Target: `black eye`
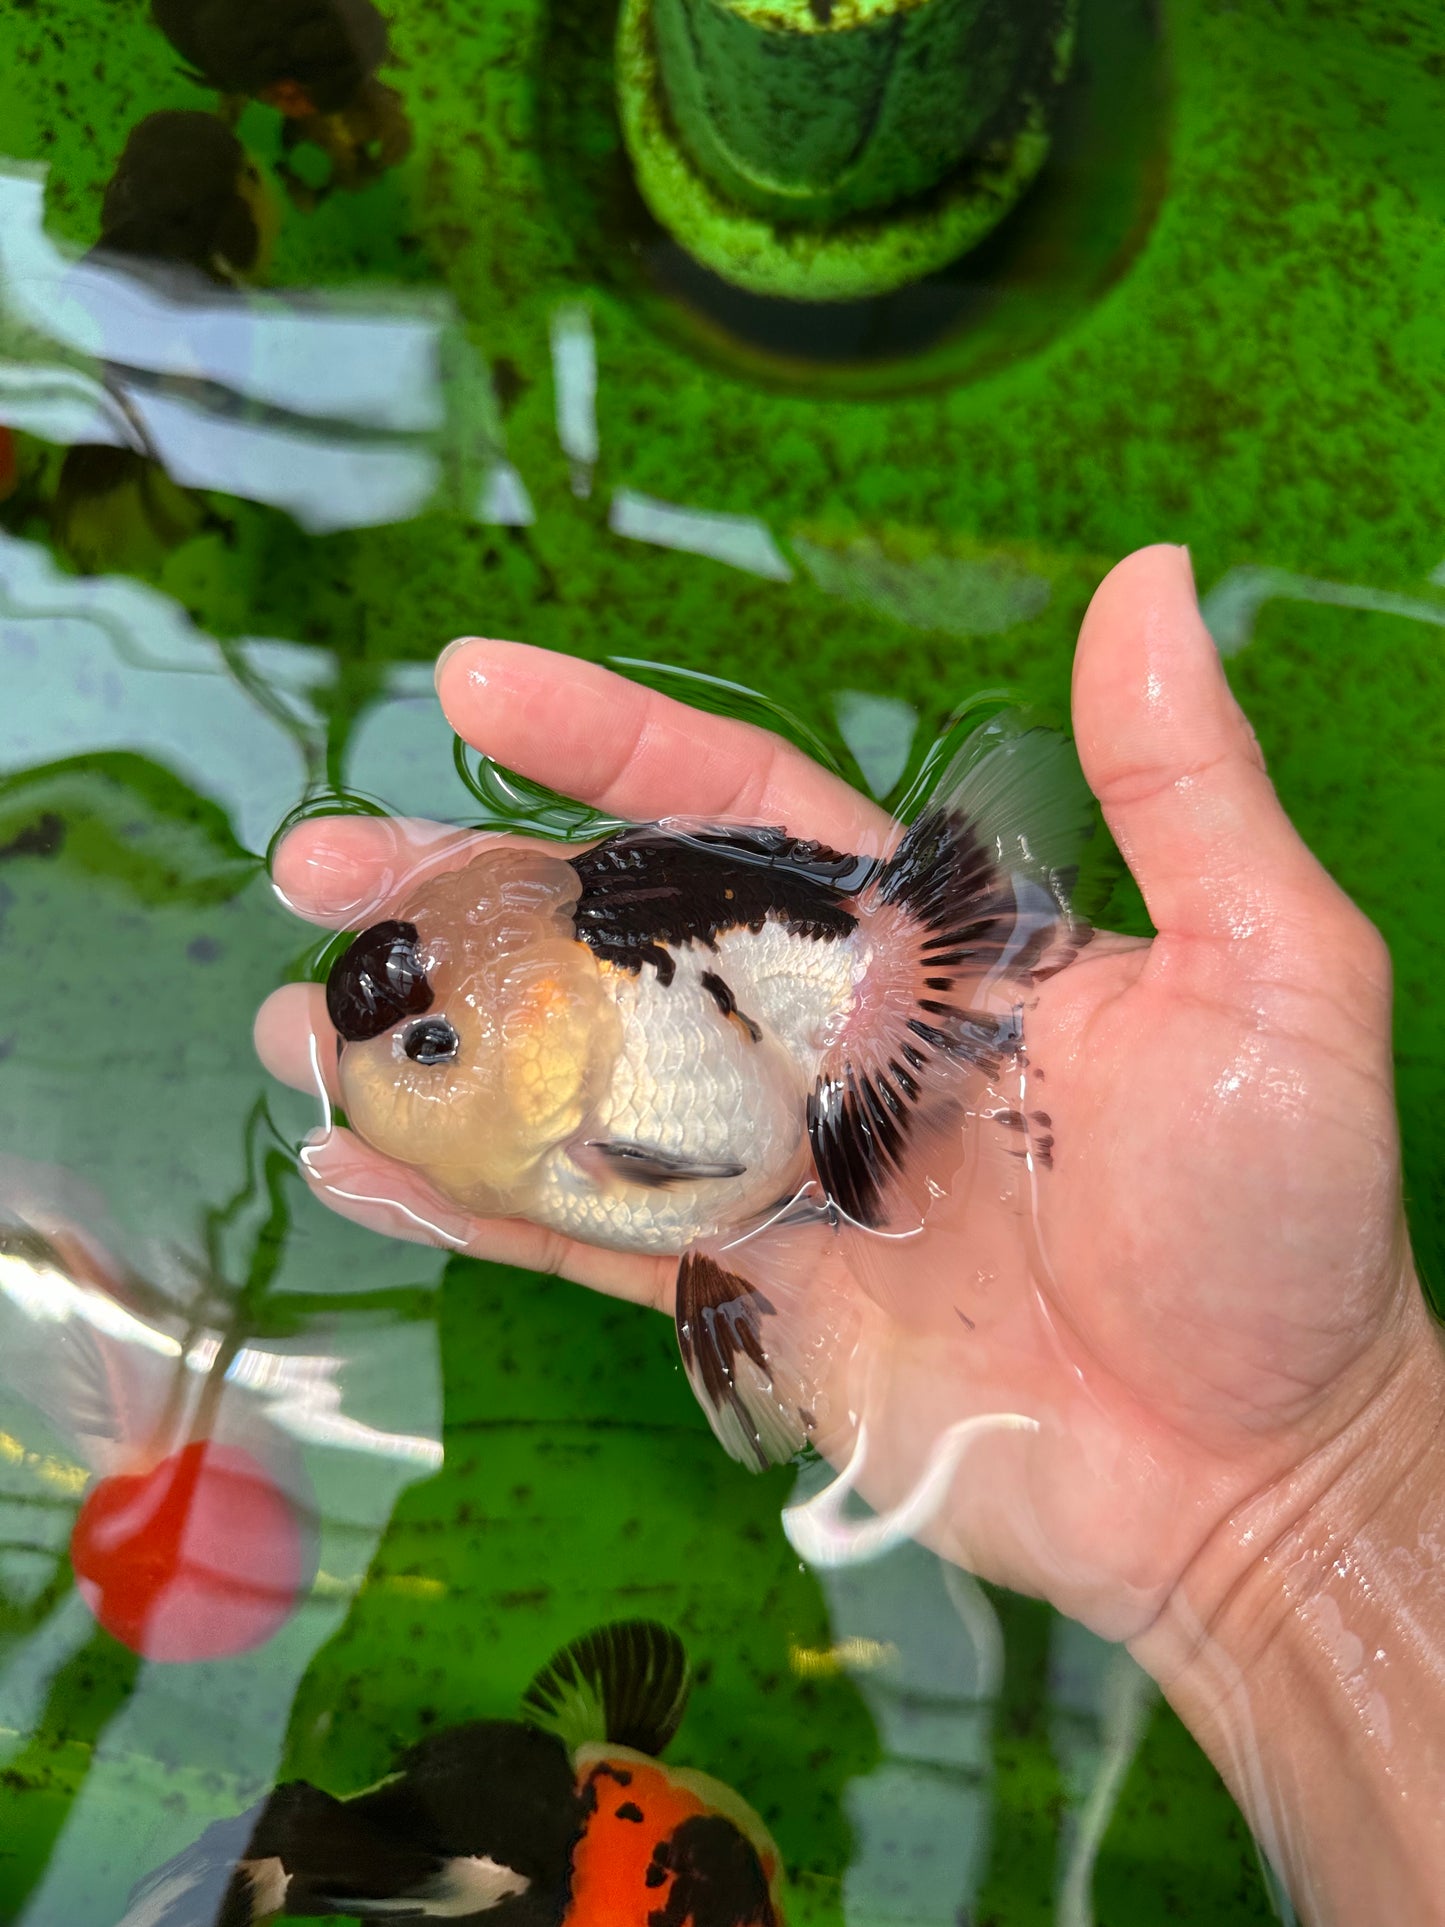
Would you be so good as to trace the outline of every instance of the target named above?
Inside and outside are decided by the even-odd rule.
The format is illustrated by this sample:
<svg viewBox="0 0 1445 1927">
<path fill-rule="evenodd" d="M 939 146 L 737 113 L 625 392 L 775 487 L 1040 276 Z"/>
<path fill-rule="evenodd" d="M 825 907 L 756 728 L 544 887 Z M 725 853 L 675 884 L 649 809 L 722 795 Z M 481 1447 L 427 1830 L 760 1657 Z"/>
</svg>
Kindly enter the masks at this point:
<svg viewBox="0 0 1445 1927">
<path fill-rule="evenodd" d="M 418 952 L 418 931 L 411 923 L 391 920 L 374 925 L 359 934 L 330 970 L 327 983 L 327 1011 L 340 1037 L 350 1043 L 380 1036 L 405 1017 L 421 1015 L 434 1001 Z"/>
<path fill-rule="evenodd" d="M 457 1032 L 445 1018 L 428 1018 L 408 1026 L 402 1037 L 402 1047 L 408 1058 L 420 1064 L 429 1065 L 453 1059 L 457 1053 L 460 1041 Z"/>
</svg>

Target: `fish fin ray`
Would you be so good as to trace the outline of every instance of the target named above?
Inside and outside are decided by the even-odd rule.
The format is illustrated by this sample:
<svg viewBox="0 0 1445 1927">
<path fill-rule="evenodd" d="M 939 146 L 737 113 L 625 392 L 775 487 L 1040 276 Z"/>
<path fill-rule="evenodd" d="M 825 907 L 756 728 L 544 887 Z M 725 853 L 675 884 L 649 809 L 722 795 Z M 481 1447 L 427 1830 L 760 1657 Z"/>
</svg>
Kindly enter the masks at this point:
<svg viewBox="0 0 1445 1927">
<path fill-rule="evenodd" d="M 855 901 L 862 931 L 874 939 L 871 978 L 860 993 L 860 1014 L 824 1058 L 808 1106 L 808 1128 L 818 1177 L 829 1199 L 853 1225 L 871 1229 L 916 1227 L 927 1214 L 929 1192 L 959 1168 L 963 1126 L 1024 1056 L 1024 1006 L 1035 985 L 1067 964 L 1089 940 L 1089 928 L 1072 910 L 1069 894 L 1084 843 L 1094 826 L 1094 808 L 1071 744 L 1005 711 L 972 733 L 947 767 L 924 811 Z"/>
<path fill-rule="evenodd" d="M 856 1312 L 834 1259 L 834 1216 L 812 1187 L 793 1205 L 742 1236 L 701 1241 L 684 1254 L 678 1269 L 675 1318 L 679 1347 L 689 1380 L 714 1432 L 731 1457 L 755 1471 L 788 1460 L 827 1431 L 836 1394 L 835 1376 L 856 1339 Z"/>
<path fill-rule="evenodd" d="M 523 1718 L 558 1736 L 571 1752 L 586 1744 L 618 1744 L 655 1757 L 662 1753 L 679 1726 L 691 1688 L 691 1673 L 683 1646 L 675 1633 L 658 1622 L 640 1619 L 612 1623 L 581 1636 L 554 1654 L 529 1685 L 522 1699 Z"/>
</svg>

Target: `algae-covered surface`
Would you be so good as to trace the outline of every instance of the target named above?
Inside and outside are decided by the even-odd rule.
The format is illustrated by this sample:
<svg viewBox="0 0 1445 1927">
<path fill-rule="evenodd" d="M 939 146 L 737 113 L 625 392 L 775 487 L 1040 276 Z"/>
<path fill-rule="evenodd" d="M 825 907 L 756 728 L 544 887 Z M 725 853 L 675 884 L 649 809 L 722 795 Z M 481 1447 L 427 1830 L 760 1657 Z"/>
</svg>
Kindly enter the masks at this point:
<svg viewBox="0 0 1445 1927">
<path fill-rule="evenodd" d="M 325 192 L 327 162 L 303 144 L 282 193 L 282 115 L 253 99 L 238 123 L 281 212 L 273 260 L 224 353 L 183 318 L 166 331 L 159 376 L 124 390 L 204 512 L 157 529 L 131 508 L 79 558 L 56 539 L 64 446 L 103 434 L 123 354 L 66 274 L 99 237 L 102 193 L 133 125 L 155 110 L 213 107 L 138 0 L 17 0 L 0 17 L 0 416 L 14 427 L 15 475 L 0 469 L 0 1146 L 120 1263 L 179 1303 L 204 1279 L 207 1329 L 256 1352 L 327 1360 L 333 1419 L 301 1441 L 320 1516 L 317 1582 L 284 1631 L 254 1653 L 178 1666 L 138 1659 L 97 1627 L 72 1585 L 66 1543 L 91 1470 L 73 1437 L 0 1373 L 0 1919 L 38 1927 L 109 1927 L 138 1877 L 287 1775 L 352 1792 L 417 1736 L 464 1717 L 507 1714 L 548 1652 L 602 1620 L 651 1614 L 683 1634 L 699 1679 L 672 1756 L 737 1786 L 774 1831 L 790 1875 L 789 1921 L 854 1927 L 1080 1921 L 1095 1790 L 1117 1782 L 1091 1877 L 1099 1922 L 1262 1921 L 1272 1909 L 1248 1833 L 1204 1758 L 1110 1651 L 1036 1605 L 959 1582 L 919 1552 L 840 1582 L 800 1569 L 777 1528 L 792 1473 L 753 1479 L 722 1458 L 684 1386 L 666 1324 L 566 1286 L 366 1236 L 309 1201 L 294 1163 L 316 1107 L 266 1084 L 248 1037 L 259 999 L 315 963 L 314 939 L 274 901 L 263 864 L 277 826 L 304 801 L 339 792 L 412 813 L 475 815 L 429 693 L 437 646 L 472 631 L 739 681 L 795 714 L 878 796 L 899 794 L 954 705 L 986 687 L 1062 710 L 1076 625 L 1100 573 L 1140 542 L 1187 541 L 1210 619 L 1287 805 L 1314 849 L 1390 939 L 1411 1226 L 1432 1288 L 1445 1286 L 1439 823 L 1445 820 L 1445 316 L 1445 149 L 1438 138 L 1445 22 L 1424 4 L 1088 0 L 1052 161 L 979 256 L 892 303 L 810 309 L 742 302 L 678 260 L 630 187 L 605 67 L 614 9 L 598 0 L 393 0 L 387 67 L 412 128 L 411 152 L 358 187 Z M 1100 921 L 1147 927 L 1118 862 L 1101 859 L 1088 885 Z"/>
</svg>

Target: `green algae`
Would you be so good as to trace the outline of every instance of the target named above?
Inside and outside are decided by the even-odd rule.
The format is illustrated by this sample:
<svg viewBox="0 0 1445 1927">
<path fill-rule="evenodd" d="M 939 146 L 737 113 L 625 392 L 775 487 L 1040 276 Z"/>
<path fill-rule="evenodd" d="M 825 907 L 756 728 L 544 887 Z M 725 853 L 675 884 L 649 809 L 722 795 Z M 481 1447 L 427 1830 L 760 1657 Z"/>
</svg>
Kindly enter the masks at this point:
<svg viewBox="0 0 1445 1927">
<path fill-rule="evenodd" d="M 652 0 L 649 26 L 670 119 L 685 150 L 726 197 L 759 214 L 784 221 L 831 222 L 866 209 L 885 208 L 931 188 L 980 141 L 990 124 L 1013 113 L 1012 91 L 1042 63 L 1038 52 L 1059 30 L 1051 5 L 1001 6 L 994 0 L 905 0 L 904 4 L 844 8 L 824 4 L 755 5 L 749 0 Z M 645 77 L 630 61 L 628 29 L 624 25 L 617 85 L 624 92 Z"/>
<path fill-rule="evenodd" d="M 710 46 L 697 20 L 674 11 L 684 0 L 626 0 L 617 33 L 617 80 L 623 129 L 641 193 L 654 214 L 692 256 L 734 286 L 757 293 L 809 302 L 857 299 L 915 282 L 965 252 L 997 225 L 1042 166 L 1048 151 L 1047 104 L 1066 66 L 1071 37 L 1070 16 L 1048 9 L 1046 55 L 1018 86 L 1005 117 L 982 110 L 942 116 L 932 96 L 938 78 L 932 59 L 959 58 L 921 37 L 916 53 L 917 88 L 894 83 L 904 52 L 880 49 L 886 84 L 851 43 L 874 39 L 873 32 L 796 35 L 806 52 L 802 62 L 779 62 L 772 32 L 758 50 L 746 45 L 754 36 L 725 9 L 704 13 L 721 44 Z M 942 142 L 919 143 L 914 119 L 951 130 Z M 975 22 L 949 18 L 943 38 L 966 37 Z M 867 118 L 881 89 L 898 114 Z M 894 39 L 910 44 L 909 29 L 925 16 L 910 9 Z M 727 103 L 719 103 L 712 77 L 718 67 L 728 76 Z M 781 161 L 771 151 L 781 125 L 788 142 Z M 840 173 L 838 156 L 856 155 Z M 830 59 L 834 39 L 844 48 Z"/>
</svg>

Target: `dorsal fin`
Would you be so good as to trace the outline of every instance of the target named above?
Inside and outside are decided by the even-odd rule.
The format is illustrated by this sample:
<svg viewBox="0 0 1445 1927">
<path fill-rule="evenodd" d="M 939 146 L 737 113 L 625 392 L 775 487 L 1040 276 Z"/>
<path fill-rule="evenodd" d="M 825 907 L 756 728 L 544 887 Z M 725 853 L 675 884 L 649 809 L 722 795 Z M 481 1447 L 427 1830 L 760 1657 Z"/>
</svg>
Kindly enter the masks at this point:
<svg viewBox="0 0 1445 1927">
<path fill-rule="evenodd" d="M 556 1734 L 571 1751 L 585 1744 L 610 1743 L 652 1756 L 660 1756 L 679 1726 L 691 1688 L 690 1668 L 681 1642 L 671 1630 L 649 1619 L 614 1622 L 582 1636 L 556 1653 L 528 1686 L 521 1703 L 522 1716 L 536 1727 Z"/>
</svg>

